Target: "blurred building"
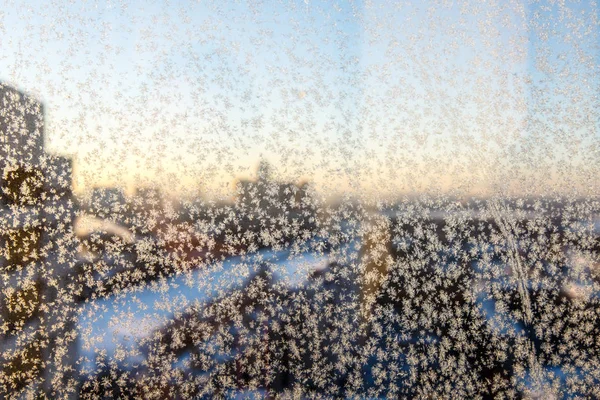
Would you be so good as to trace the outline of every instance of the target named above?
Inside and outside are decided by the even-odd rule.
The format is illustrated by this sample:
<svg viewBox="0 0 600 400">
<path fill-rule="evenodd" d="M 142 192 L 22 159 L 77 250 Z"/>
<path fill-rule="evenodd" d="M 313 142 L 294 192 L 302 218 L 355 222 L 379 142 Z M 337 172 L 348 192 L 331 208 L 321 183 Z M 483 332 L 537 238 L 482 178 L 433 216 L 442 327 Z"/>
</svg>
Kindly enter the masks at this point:
<svg viewBox="0 0 600 400">
<path fill-rule="evenodd" d="M 89 203 L 85 203 L 85 207 L 88 212 L 100 218 L 115 220 L 115 222 L 121 222 L 124 217 L 128 212 L 128 203 L 123 189 L 118 187 L 108 187 L 104 188 L 94 188 L 89 199 Z"/>
<path fill-rule="evenodd" d="M 0 82 L 0 328 L 0 393 L 14 393 L 28 386 L 51 393 L 50 385 L 64 386 L 72 372 L 73 356 L 71 349 L 75 337 L 72 333 L 73 302 L 68 302 L 73 293 L 68 284 L 73 265 L 74 243 L 72 224 L 75 213 L 72 194 L 72 163 L 70 159 L 47 154 L 44 150 L 44 116 L 42 103 Z"/>
<path fill-rule="evenodd" d="M 262 161 L 258 168 L 258 180 L 242 180 L 238 182 L 237 191 L 236 207 L 241 221 L 240 225 L 244 230 L 261 231 L 268 227 L 272 227 L 274 232 L 268 232 L 276 235 L 281 230 L 293 229 L 294 233 L 291 237 L 300 237 L 316 228 L 316 210 L 315 199 L 311 194 L 310 185 L 306 183 L 300 184 L 277 182 L 271 175 L 271 169 L 268 163 Z M 269 246 L 274 243 L 264 243 Z"/>
</svg>

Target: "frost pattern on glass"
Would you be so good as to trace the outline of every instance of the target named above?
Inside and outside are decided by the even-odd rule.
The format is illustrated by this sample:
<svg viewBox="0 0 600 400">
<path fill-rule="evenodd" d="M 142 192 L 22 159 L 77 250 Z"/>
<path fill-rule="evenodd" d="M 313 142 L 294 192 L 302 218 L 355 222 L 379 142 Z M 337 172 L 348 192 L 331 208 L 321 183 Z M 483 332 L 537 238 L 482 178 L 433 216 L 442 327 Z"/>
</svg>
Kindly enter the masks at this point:
<svg viewBox="0 0 600 400">
<path fill-rule="evenodd" d="M 0 398 L 125 398 L 148 399 L 229 398 L 514 398 L 551 399 L 600 398 L 600 11 L 597 1 L 228 1 L 157 1 L 140 4 L 96 0 L 83 2 L 4 2 L 0 12 Z"/>
</svg>

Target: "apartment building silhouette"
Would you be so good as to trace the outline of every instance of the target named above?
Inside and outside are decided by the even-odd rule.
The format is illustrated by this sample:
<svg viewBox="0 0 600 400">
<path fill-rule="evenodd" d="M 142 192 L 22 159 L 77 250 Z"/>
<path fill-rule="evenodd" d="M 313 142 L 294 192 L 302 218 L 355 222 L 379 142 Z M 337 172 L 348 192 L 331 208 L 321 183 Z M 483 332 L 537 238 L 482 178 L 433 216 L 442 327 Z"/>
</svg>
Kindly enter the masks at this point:
<svg viewBox="0 0 600 400">
<path fill-rule="evenodd" d="M 74 261 L 75 239 L 72 226 L 75 213 L 72 192 L 72 162 L 69 158 L 47 154 L 44 149 L 44 106 L 35 99 L 0 82 L 0 393 L 15 393 L 28 389 L 52 394 L 55 388 L 66 387 L 74 364 L 72 347 L 76 338 L 73 329 L 75 315 L 72 297 L 75 293 L 72 276 Z"/>
</svg>

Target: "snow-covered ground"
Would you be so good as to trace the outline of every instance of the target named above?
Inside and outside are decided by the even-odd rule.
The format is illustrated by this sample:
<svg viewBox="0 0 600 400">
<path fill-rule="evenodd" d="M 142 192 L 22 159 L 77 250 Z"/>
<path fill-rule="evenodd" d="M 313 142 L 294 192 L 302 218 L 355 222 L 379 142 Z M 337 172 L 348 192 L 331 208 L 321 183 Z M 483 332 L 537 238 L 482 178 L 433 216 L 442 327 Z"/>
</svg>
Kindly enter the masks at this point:
<svg viewBox="0 0 600 400">
<path fill-rule="evenodd" d="M 288 251 L 276 251 L 265 249 L 251 255 L 233 257 L 205 268 L 184 274 L 179 274 L 143 285 L 111 296 L 86 303 L 80 311 L 77 328 L 79 332 L 78 356 L 83 358 L 82 372 L 92 371 L 97 357 L 116 361 L 126 366 L 130 363 L 138 363 L 142 361 L 142 355 L 139 351 L 138 346 L 157 329 L 163 326 L 193 305 L 206 303 L 216 297 L 243 286 L 245 282 L 262 268 L 268 268 L 273 274 L 273 279 L 292 287 L 298 287 L 304 283 L 312 271 L 326 268 L 330 261 L 328 255 L 310 252 L 293 255 Z"/>
</svg>

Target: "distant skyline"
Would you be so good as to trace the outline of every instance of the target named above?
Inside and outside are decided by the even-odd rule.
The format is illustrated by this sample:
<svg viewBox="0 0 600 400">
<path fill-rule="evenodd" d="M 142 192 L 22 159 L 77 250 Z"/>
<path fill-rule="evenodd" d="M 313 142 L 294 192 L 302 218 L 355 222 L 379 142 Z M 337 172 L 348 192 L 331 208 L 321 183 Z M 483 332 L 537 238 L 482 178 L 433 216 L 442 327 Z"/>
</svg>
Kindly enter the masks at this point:
<svg viewBox="0 0 600 400">
<path fill-rule="evenodd" d="M 7 2 L 0 13 L 0 80 L 41 99 L 46 108 L 46 147 L 52 152 L 75 156 L 75 188 L 78 193 L 96 186 L 121 186 L 127 188 L 156 184 L 175 193 L 200 190 L 214 196 L 230 192 L 235 179 L 252 176 L 261 156 L 271 162 L 280 179 L 313 181 L 320 190 L 329 193 L 349 192 L 382 194 L 422 191 L 428 188 L 472 192 L 545 190 L 553 185 L 595 193 L 599 192 L 600 138 L 600 36 L 598 4 L 587 2 L 561 7 L 553 2 L 530 3 L 515 1 L 484 5 L 474 0 L 444 4 L 367 1 L 322 3 L 304 0 L 284 2 L 154 2 L 143 5 L 98 1 L 67 3 Z"/>
</svg>

